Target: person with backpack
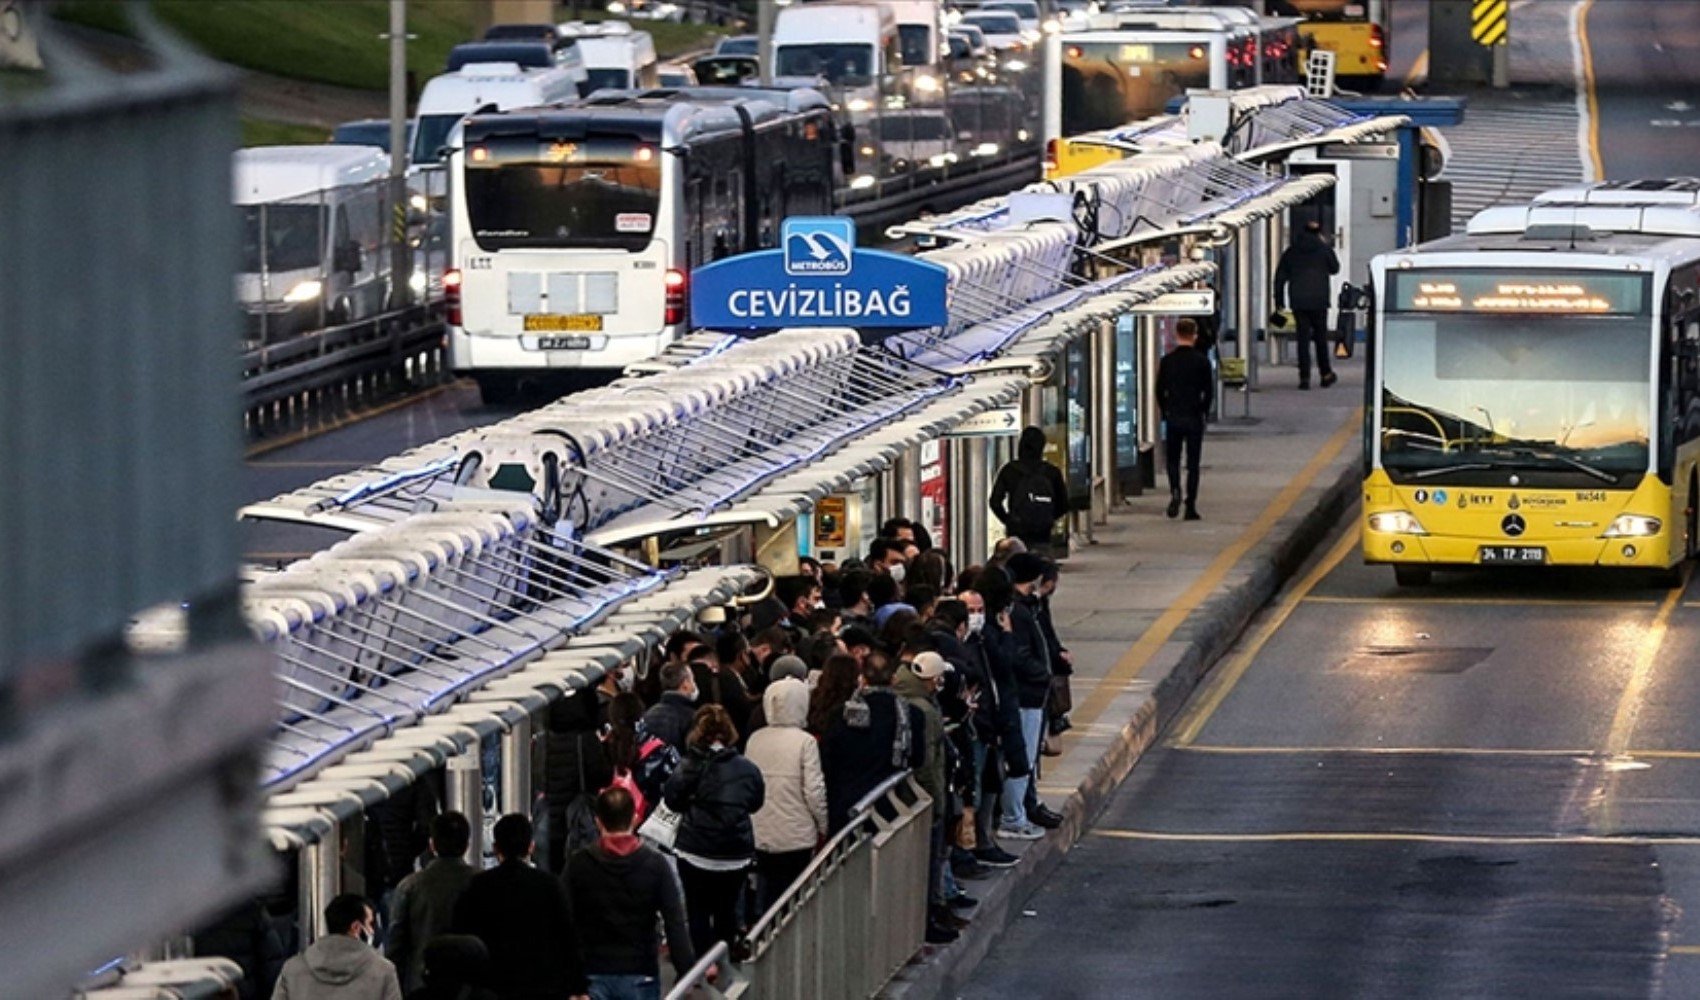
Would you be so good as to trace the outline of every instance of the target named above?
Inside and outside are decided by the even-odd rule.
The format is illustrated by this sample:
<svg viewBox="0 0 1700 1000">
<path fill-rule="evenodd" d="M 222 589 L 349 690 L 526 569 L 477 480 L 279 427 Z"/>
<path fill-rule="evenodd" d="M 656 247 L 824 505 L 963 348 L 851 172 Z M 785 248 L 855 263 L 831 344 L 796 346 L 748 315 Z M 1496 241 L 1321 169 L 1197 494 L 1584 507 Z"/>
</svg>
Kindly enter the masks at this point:
<svg viewBox="0 0 1700 1000">
<path fill-rule="evenodd" d="M 674 847 L 685 897 L 692 944 L 698 954 L 707 953 L 717 941 L 733 942 L 739 934 L 737 906 L 756 852 L 752 817 L 765 803 L 765 784 L 761 771 L 737 751 L 738 733 L 724 707 L 712 703 L 699 708 L 687 740 L 688 756 L 666 784 L 663 801 L 681 817 Z"/>
<path fill-rule="evenodd" d="M 1029 426 L 1020 434 L 1016 459 L 1004 465 L 995 476 L 989 499 L 990 510 L 1003 525 L 1008 536 L 1020 539 L 1029 551 L 1047 552 L 1054 524 L 1068 512 L 1067 489 L 1061 471 L 1043 459 L 1046 440 L 1041 428 Z"/>
<path fill-rule="evenodd" d="M 560 874 L 571 852 L 596 837 L 587 798 L 608 785 L 614 775 L 599 730 L 598 719 L 601 709 L 597 693 L 593 689 L 558 700 L 548 709 L 544 780 L 547 808 L 544 836 L 544 867 L 553 874 Z M 578 831 L 571 848 L 567 846 L 569 827 Z"/>
<path fill-rule="evenodd" d="M 672 746 L 648 732 L 644 721 L 645 711 L 641 699 L 626 691 L 609 702 L 608 722 L 599 733 L 605 778 L 600 785 L 586 783 L 565 809 L 563 839 L 564 858 L 568 858 L 597 841 L 600 835 L 595 822 L 595 799 L 601 791 L 614 787 L 623 788 L 633 798 L 638 824 L 642 822 L 661 798 L 667 780 L 680 763 L 679 753 Z"/>
</svg>

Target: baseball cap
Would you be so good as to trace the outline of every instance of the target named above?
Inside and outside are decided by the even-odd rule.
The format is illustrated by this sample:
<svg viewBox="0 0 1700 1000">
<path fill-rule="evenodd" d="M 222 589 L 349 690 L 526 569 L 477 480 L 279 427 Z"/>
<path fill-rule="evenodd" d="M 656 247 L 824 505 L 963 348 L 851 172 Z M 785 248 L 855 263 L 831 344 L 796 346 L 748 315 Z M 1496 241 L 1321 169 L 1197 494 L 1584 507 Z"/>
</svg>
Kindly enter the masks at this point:
<svg viewBox="0 0 1700 1000">
<path fill-rule="evenodd" d="M 910 669 L 919 677 L 924 680 L 932 680 L 938 678 L 948 671 L 950 667 L 946 660 L 938 653 L 929 651 L 919 653 L 915 656 L 910 665 Z"/>
</svg>

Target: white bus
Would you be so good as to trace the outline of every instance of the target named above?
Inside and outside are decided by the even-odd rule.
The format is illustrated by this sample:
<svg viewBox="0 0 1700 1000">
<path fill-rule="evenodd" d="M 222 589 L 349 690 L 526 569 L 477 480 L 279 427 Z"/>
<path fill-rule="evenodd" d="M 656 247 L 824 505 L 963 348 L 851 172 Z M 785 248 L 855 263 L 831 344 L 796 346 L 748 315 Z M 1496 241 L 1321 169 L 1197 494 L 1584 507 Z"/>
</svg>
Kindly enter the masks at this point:
<svg viewBox="0 0 1700 1000">
<path fill-rule="evenodd" d="M 692 267 L 729 255 L 776 245 L 781 221 L 791 215 L 828 214 L 846 152 L 828 101 L 814 90 L 701 89 L 593 96 L 578 105 L 469 116 L 451 141 L 449 161 L 450 267 L 444 282 L 452 369 L 475 377 L 487 402 L 511 397 L 522 379 L 575 370 L 616 370 L 654 355 L 688 329 L 687 291 Z"/>
<path fill-rule="evenodd" d="M 598 23 L 565 22 L 558 29 L 565 35 L 576 39 L 588 77 L 587 89 L 592 92 L 603 89 L 649 89 L 659 86 L 658 61 L 652 37 L 649 32 L 635 30 L 627 23 L 619 20 Z"/>
<path fill-rule="evenodd" d="M 556 103 L 588 94 L 588 78 L 576 44 L 562 51 L 571 53 L 570 61 L 551 68 L 527 70 L 515 63 L 471 63 L 429 80 L 423 89 L 417 105 L 409 166 L 417 168 L 437 163 L 451 131 L 464 116 L 482 108 L 506 109 Z"/>
</svg>

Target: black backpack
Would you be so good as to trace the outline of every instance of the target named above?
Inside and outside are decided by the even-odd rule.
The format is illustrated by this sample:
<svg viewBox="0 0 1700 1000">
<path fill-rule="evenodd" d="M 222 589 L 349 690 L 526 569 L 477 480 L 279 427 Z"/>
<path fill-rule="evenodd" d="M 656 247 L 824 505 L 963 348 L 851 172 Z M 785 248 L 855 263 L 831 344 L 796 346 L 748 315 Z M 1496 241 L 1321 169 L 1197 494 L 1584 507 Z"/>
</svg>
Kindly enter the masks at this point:
<svg viewBox="0 0 1700 1000">
<path fill-rule="evenodd" d="M 1049 535 L 1055 522 L 1056 499 L 1053 495 L 1053 484 L 1046 467 L 1030 468 L 1018 462 L 1010 466 L 1014 474 L 1009 492 L 1008 503 L 1011 530 L 1020 535 Z"/>
</svg>

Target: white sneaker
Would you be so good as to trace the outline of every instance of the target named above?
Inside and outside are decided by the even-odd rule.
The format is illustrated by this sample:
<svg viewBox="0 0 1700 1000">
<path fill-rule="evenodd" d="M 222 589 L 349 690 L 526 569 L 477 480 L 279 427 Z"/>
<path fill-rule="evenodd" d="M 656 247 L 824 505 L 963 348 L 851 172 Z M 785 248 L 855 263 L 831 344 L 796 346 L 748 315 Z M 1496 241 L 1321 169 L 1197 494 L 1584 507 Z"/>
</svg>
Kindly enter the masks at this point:
<svg viewBox="0 0 1700 1000">
<path fill-rule="evenodd" d="M 998 833 L 1000 837 L 1018 840 L 1025 840 L 1029 841 L 1043 839 L 1044 831 L 1036 825 L 1029 823 L 1024 823 L 1019 825 L 1013 825 L 999 824 Z"/>
</svg>

